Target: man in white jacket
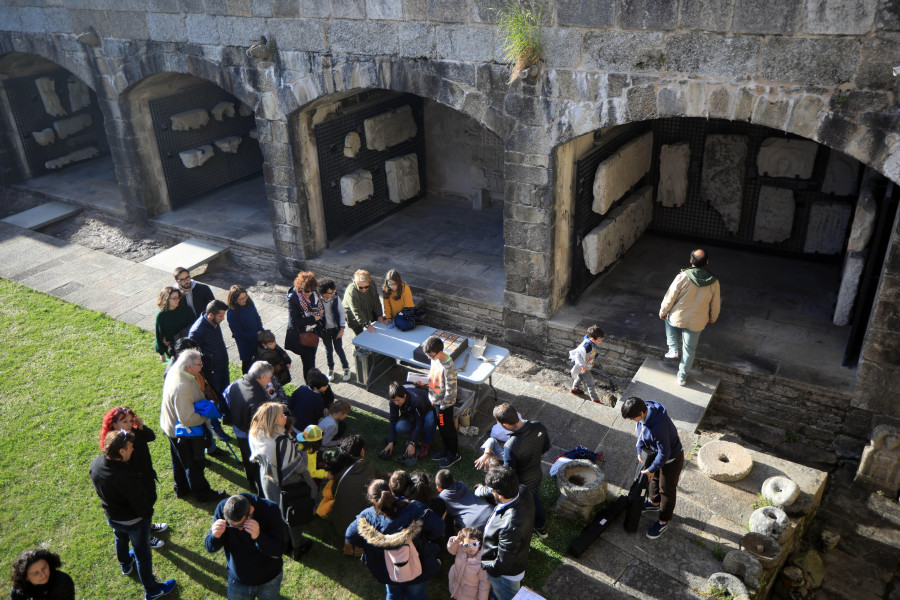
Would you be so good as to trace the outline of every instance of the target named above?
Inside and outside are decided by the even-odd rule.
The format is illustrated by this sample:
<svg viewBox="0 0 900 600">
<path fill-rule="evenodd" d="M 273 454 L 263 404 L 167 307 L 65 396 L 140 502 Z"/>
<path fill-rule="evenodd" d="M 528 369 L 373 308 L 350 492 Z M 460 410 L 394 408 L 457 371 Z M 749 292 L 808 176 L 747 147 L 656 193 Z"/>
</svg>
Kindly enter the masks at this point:
<svg viewBox="0 0 900 600">
<path fill-rule="evenodd" d="M 668 351 L 664 358 L 673 359 L 679 358 L 679 345 L 682 349 L 681 360 L 677 376 L 679 385 L 686 386 L 686 379 L 694 360 L 700 334 L 708 323 L 714 323 L 719 316 L 721 296 L 719 280 L 707 269 L 708 255 L 705 250 L 697 249 L 691 253 L 690 268 L 682 270 L 670 285 L 661 305 L 659 316 L 665 323 Z"/>
</svg>

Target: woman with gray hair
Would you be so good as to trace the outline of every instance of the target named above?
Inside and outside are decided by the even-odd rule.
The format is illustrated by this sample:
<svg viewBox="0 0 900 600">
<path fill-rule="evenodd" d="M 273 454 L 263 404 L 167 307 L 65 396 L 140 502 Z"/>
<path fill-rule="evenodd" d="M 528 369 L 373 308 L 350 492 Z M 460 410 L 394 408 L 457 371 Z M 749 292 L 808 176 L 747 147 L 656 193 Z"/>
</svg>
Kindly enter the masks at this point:
<svg viewBox="0 0 900 600">
<path fill-rule="evenodd" d="M 306 457 L 299 452 L 295 444 L 286 433 L 289 428 L 289 418 L 285 413 L 285 406 L 277 402 L 268 402 L 258 409 L 252 420 L 249 441 L 252 453 L 250 460 L 260 464 L 262 489 L 265 497 L 276 504 L 281 505 L 281 491 L 289 486 L 293 487 L 301 482 L 307 484 L 311 497 L 317 489 L 315 483 L 308 470 Z M 302 525 L 286 525 L 292 546 L 292 556 L 296 561 L 310 548 L 311 542 L 303 540 Z M 281 506 L 283 516 L 286 510 Z"/>
</svg>

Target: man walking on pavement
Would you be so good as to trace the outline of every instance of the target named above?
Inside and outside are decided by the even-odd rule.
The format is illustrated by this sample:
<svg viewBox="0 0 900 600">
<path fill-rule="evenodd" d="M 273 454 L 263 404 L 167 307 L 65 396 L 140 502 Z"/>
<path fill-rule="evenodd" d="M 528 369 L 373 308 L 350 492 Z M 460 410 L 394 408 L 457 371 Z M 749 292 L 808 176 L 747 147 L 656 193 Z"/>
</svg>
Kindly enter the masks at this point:
<svg viewBox="0 0 900 600">
<path fill-rule="evenodd" d="M 682 270 L 670 285 L 661 305 L 659 316 L 665 323 L 668 351 L 664 358 L 675 359 L 679 357 L 679 345 L 682 349 L 681 361 L 677 375 L 679 385 L 686 385 L 687 375 L 693 364 L 700 334 L 708 323 L 714 323 L 719 315 L 721 298 L 719 280 L 707 269 L 708 255 L 705 250 L 697 249 L 691 253 L 690 268 Z"/>
</svg>

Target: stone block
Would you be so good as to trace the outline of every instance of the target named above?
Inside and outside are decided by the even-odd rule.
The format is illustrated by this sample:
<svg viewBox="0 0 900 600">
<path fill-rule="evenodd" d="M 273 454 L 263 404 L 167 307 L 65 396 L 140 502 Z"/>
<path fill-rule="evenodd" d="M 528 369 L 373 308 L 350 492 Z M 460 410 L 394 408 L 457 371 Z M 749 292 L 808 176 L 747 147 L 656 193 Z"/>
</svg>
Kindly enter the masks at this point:
<svg viewBox="0 0 900 600">
<path fill-rule="evenodd" d="M 204 145 L 197 148 L 185 151 L 179 152 L 179 156 L 184 166 L 189 169 L 201 166 L 207 162 L 213 155 L 214 151 L 212 145 Z"/>
<path fill-rule="evenodd" d="M 875 427 L 868 445 L 864 448 L 859 466 L 854 480 L 854 484 L 872 491 L 882 491 L 891 499 L 896 500 L 900 491 L 900 428 L 889 425 L 883 424 Z"/>
<path fill-rule="evenodd" d="M 710 588 L 714 588 L 727 591 L 732 596 L 733 600 L 749 600 L 750 597 L 744 584 L 736 577 L 728 573 L 715 573 L 709 576 L 708 581 Z"/>
<path fill-rule="evenodd" d="M 48 33 L 49 26 L 46 15 L 41 8 L 25 6 L 21 6 L 18 12 L 23 32 Z"/>
<path fill-rule="evenodd" d="M 403 8 L 401 0 L 365 0 L 367 19 L 403 20 Z"/>
<path fill-rule="evenodd" d="M 39 93 L 46 114 L 57 117 L 61 116 L 65 116 L 69 113 L 63 107 L 55 88 L 55 79 L 48 77 L 41 77 L 34 80 L 35 85 Z"/>
<path fill-rule="evenodd" d="M 416 136 L 417 132 L 417 127 L 409 104 L 364 120 L 364 133 L 366 140 L 366 148 L 381 151 L 401 143 Z"/>
<path fill-rule="evenodd" d="M 659 169 L 659 184 L 657 194 L 657 201 L 665 207 L 679 207 L 683 205 L 686 199 L 688 183 L 688 172 L 690 161 L 690 145 L 686 142 L 662 145 L 660 150 Z"/>
<path fill-rule="evenodd" d="M 69 118 L 54 122 L 53 127 L 59 139 L 64 139 L 91 126 L 94 122 L 90 114 L 81 114 Z"/>
<path fill-rule="evenodd" d="M 342 203 L 347 206 L 354 206 L 356 203 L 364 201 L 372 197 L 374 193 L 374 188 L 372 176 L 370 171 L 360 169 L 349 174 L 342 176 L 340 180 Z"/>
<path fill-rule="evenodd" d="M 214 141 L 214 145 L 221 151 L 226 153 L 237 154 L 239 145 L 242 141 L 242 138 L 238 136 L 229 136 Z"/>
<path fill-rule="evenodd" d="M 399 55 L 405 57 L 426 57 L 430 58 L 435 56 L 436 42 L 435 26 L 430 24 L 401 22 L 399 26 Z"/>
<path fill-rule="evenodd" d="M 814 34 L 843 35 L 860 35 L 870 32 L 875 19 L 878 0 L 806 0 L 805 18 L 802 27 L 802 32 Z"/>
<path fill-rule="evenodd" d="M 220 43 L 227 46 L 247 47 L 259 40 L 260 36 L 266 33 L 266 19 L 255 17 L 218 16 L 216 20 L 219 33 Z"/>
<path fill-rule="evenodd" d="M 761 96 L 756 99 L 751 118 L 753 123 L 781 130 L 784 129 L 790 107 L 790 101 L 784 98 L 765 96 Z"/>
<path fill-rule="evenodd" d="M 804 253 L 839 254 L 842 250 L 853 208 L 851 204 L 834 201 L 817 201 L 812 204 L 807 229 L 807 235 L 804 247 Z"/>
<path fill-rule="evenodd" d="M 219 34 L 215 17 L 204 14 L 187 14 L 185 17 L 185 27 L 188 41 L 200 44 L 211 44 L 215 45 L 219 44 Z"/>
<path fill-rule="evenodd" d="M 786 130 L 805 137 L 810 138 L 815 134 L 819 120 L 818 115 L 825 105 L 821 98 L 813 95 L 804 95 L 794 100 L 791 109 L 791 113 L 787 125 Z"/>
<path fill-rule="evenodd" d="M 333 20 L 326 23 L 328 41 L 332 51 L 362 54 L 396 54 L 398 50 L 398 23 L 384 21 L 380 22 Z"/>
<path fill-rule="evenodd" d="M 900 31 L 900 3 L 896 0 L 888 0 L 882 3 L 882 6 L 877 10 L 876 23 L 876 29 L 880 31 L 882 30 L 889 31 Z"/>
<path fill-rule="evenodd" d="M 592 210 L 601 215 L 606 214 L 610 207 L 640 180 L 649 171 L 652 159 L 653 137 L 652 132 L 648 132 L 637 138 L 630 141 L 614 154 L 602 162 L 596 170 L 593 185 L 593 199 Z"/>
<path fill-rule="evenodd" d="M 207 125 L 209 121 L 209 114 L 205 108 L 198 108 L 171 115 L 170 119 L 173 131 L 184 131 L 201 129 Z"/>
<path fill-rule="evenodd" d="M 161 41 L 182 42 L 188 40 L 185 15 L 181 14 L 151 13 L 147 13 L 146 17 L 149 37 L 155 41 Z"/>
<path fill-rule="evenodd" d="M 867 246 L 870 240 L 876 224 L 877 212 L 877 204 L 869 189 L 864 187 L 864 191 L 860 195 L 856 208 L 847 247 L 847 252 L 851 253 L 863 251 Z"/>
<path fill-rule="evenodd" d="M 760 75 L 764 78 L 782 82 L 806 83 L 816 85 L 833 85 L 847 82 L 853 78 L 860 55 L 860 44 L 856 39 L 836 38 L 792 38 L 775 36 L 768 39 L 763 43 L 760 55 Z"/>
<path fill-rule="evenodd" d="M 72 163 L 87 160 L 99 156 L 100 152 L 96 147 L 89 146 L 75 151 L 58 158 L 45 162 L 45 167 L 48 169 L 57 169 Z"/>
<path fill-rule="evenodd" d="M 622 29 L 651 30 L 673 30 L 677 25 L 677 18 L 678 2 L 661 2 L 657 0 L 627 0 L 619 4 L 618 26 Z"/>
<path fill-rule="evenodd" d="M 818 146 L 816 142 L 775 137 L 763 139 L 757 158 L 757 169 L 759 174 L 771 177 L 779 177 L 809 179 L 812 174 Z"/>
<path fill-rule="evenodd" d="M 743 200 L 745 165 L 748 147 L 747 136 L 718 134 L 706 136 L 701 186 L 701 199 L 715 209 L 720 215 L 727 230 L 732 233 L 737 233 Z"/>
<path fill-rule="evenodd" d="M 666 40 L 664 52 L 666 70 L 731 77 L 742 76 L 757 70 L 760 41 L 754 37 L 741 36 L 725 37 L 697 32 L 670 35 Z"/>
<path fill-rule="evenodd" d="M 591 273 L 596 275 L 612 264 L 625 253 L 644 232 L 652 220 L 652 187 L 648 186 L 637 191 L 626 199 L 621 205 L 609 213 L 603 221 L 582 239 L 582 251 L 586 266 Z"/>
<path fill-rule="evenodd" d="M 412 153 L 404 156 L 385 161 L 385 168 L 389 198 L 392 202 L 400 203 L 418 195 L 421 189 L 420 185 L 417 153 Z"/>
<path fill-rule="evenodd" d="M 74 113 L 86 107 L 90 106 L 91 100 L 90 90 L 86 84 L 76 77 L 70 77 L 68 81 L 68 90 L 69 94 L 70 110 Z"/>
<path fill-rule="evenodd" d="M 780 0 L 735 0 L 733 16 L 732 31 L 736 33 L 775 34 L 792 34 L 799 30 L 802 18 L 803 8 L 803 3 L 799 1 L 787 2 Z"/>
<path fill-rule="evenodd" d="M 436 49 L 437 57 L 442 59 L 468 61 L 481 61 L 486 62 L 493 61 L 495 57 L 494 44 L 494 27 L 485 25 L 445 25 L 436 29 Z"/>
<path fill-rule="evenodd" d="M 841 196 L 845 196 L 855 194 L 857 187 L 858 175 L 860 163 L 855 159 L 839 151 L 832 149 L 829 156 L 829 160 L 823 180 L 821 192 Z"/>
<path fill-rule="evenodd" d="M 733 0 L 693 0 L 689 2 L 682 2 L 679 17 L 679 24 L 683 28 L 709 32 L 728 32 L 731 25 L 731 16 Z"/>
<path fill-rule="evenodd" d="M 48 146 L 56 141 L 55 133 L 53 128 L 46 128 L 46 129 L 31 132 L 31 134 L 36 143 L 41 146 Z"/>
<path fill-rule="evenodd" d="M 567 28 L 548 27 L 542 29 L 542 40 L 545 45 L 545 49 L 542 57 L 547 67 L 576 67 L 581 63 L 582 33 L 579 29 Z"/>
<path fill-rule="evenodd" d="M 762 186 L 760 190 L 753 235 L 753 240 L 768 243 L 777 243 L 788 239 L 791 235 L 795 210 L 795 202 L 792 190 L 767 186 Z"/>
<path fill-rule="evenodd" d="M 235 107 L 233 102 L 223 101 L 216 104 L 210 111 L 214 119 L 219 122 L 223 121 L 225 117 L 232 118 L 235 114 Z"/>
<path fill-rule="evenodd" d="M 582 68 L 624 72 L 631 72 L 635 70 L 635 65 L 640 62 L 656 64 L 659 56 L 664 51 L 663 42 L 664 38 L 662 32 L 625 31 L 610 30 L 606 31 L 588 31 L 583 35 Z"/>
<path fill-rule="evenodd" d="M 704 444 L 697 453 L 697 464 L 701 471 L 708 477 L 717 481 L 730 482 L 738 481 L 746 477 L 753 467 L 753 460 L 749 452 L 738 444 L 731 442 L 716 440 Z"/>
<path fill-rule="evenodd" d="M 427 0 L 428 8 L 428 21 L 450 23 L 467 22 L 470 11 L 467 0 Z"/>
<path fill-rule="evenodd" d="M 758 588 L 760 584 L 760 574 L 762 569 L 760 561 L 747 552 L 740 550 L 730 550 L 723 560 L 723 568 L 726 572 L 734 575 L 738 577 L 748 586 L 754 589 Z"/>
<path fill-rule="evenodd" d="M 333 18 L 350 19 L 366 19 L 366 0 L 331 0 L 331 13 Z"/>
<path fill-rule="evenodd" d="M 579 0 L 556 0 L 555 5 L 556 21 L 559 25 L 593 29 L 604 29 L 612 27 L 615 23 L 615 11 L 616 3 L 612 2 L 590 3 Z"/>
</svg>

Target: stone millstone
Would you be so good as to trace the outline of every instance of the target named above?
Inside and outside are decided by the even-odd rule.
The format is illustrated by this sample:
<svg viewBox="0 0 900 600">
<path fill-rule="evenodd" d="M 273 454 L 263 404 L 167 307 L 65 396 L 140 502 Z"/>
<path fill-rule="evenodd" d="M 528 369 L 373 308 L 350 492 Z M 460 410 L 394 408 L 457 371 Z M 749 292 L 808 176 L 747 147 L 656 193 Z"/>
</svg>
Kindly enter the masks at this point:
<svg viewBox="0 0 900 600">
<path fill-rule="evenodd" d="M 759 560 L 747 552 L 740 550 L 731 550 L 725 557 L 723 561 L 723 567 L 725 571 L 741 578 L 746 585 L 755 589 L 759 588 L 760 582 L 761 564 Z"/>
<path fill-rule="evenodd" d="M 781 554 L 781 546 L 775 539 L 769 536 L 751 532 L 742 537 L 740 545 L 742 549 L 758 559 L 763 568 L 770 568 L 776 565 Z"/>
<path fill-rule="evenodd" d="M 562 466 L 557 474 L 557 481 L 561 494 L 567 497 L 567 499 L 575 504 L 583 506 L 593 506 L 604 501 L 607 493 L 607 484 L 605 475 L 593 462 L 583 459 L 576 459 Z"/>
<path fill-rule="evenodd" d="M 774 537 L 779 543 L 783 545 L 785 541 L 785 536 L 790 525 L 787 515 L 782 509 L 772 506 L 765 506 L 754 511 L 749 518 L 749 528 L 751 532 Z"/>
<path fill-rule="evenodd" d="M 731 574 L 721 573 L 715 573 L 708 578 L 710 588 L 715 588 L 721 590 L 725 590 L 733 596 L 733 600 L 749 600 L 749 595 L 745 586 L 738 578 Z"/>
<path fill-rule="evenodd" d="M 752 458 L 747 450 L 735 443 L 722 441 L 713 441 L 704 445 L 698 452 L 698 464 L 702 472 L 712 479 L 719 481 L 732 482 L 741 480 L 748 475 L 753 465 Z"/>
<path fill-rule="evenodd" d="M 800 492 L 799 486 L 794 481 L 787 477 L 781 476 L 774 476 L 766 480 L 763 484 L 761 490 L 763 496 L 775 506 L 781 508 L 789 506 L 796 500 Z"/>
</svg>

